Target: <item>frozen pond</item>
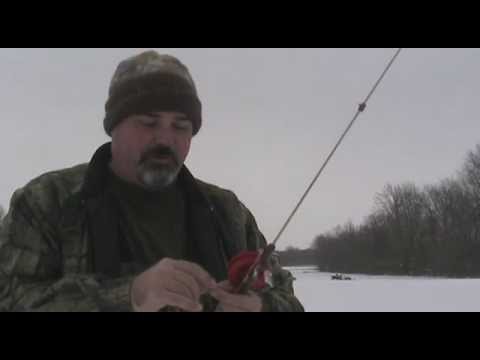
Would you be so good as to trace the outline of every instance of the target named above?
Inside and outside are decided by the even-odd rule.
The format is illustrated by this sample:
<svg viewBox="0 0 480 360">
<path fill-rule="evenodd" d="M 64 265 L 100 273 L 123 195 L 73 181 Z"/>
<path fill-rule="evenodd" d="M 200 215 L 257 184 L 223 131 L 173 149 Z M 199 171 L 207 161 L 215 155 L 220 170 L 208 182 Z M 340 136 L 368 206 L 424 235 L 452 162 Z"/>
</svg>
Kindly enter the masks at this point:
<svg viewBox="0 0 480 360">
<path fill-rule="evenodd" d="M 289 269 L 297 279 L 294 284 L 297 297 L 301 300 L 308 312 L 476 312 L 480 310 L 480 279 L 451 279 L 399 276 L 376 276 L 347 274 L 352 277 L 351 281 L 331 280 L 331 273 L 324 273 L 316 271 L 314 267 L 290 267 Z"/>
</svg>

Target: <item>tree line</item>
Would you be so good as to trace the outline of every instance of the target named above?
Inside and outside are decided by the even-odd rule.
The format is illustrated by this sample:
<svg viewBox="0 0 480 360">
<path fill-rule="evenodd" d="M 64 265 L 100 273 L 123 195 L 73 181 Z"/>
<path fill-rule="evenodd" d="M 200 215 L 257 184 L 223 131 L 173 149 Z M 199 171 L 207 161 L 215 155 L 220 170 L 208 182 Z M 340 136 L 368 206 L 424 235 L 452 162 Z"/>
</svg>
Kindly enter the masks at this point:
<svg viewBox="0 0 480 360">
<path fill-rule="evenodd" d="M 381 193 L 376 194 L 373 210 L 359 226 L 349 222 L 315 238 L 312 248 L 315 254 L 315 262 L 320 270 L 332 272 L 351 272 L 385 274 L 463 276 L 480 276 L 480 144 L 473 150 L 468 153 L 461 169 L 455 176 L 421 188 L 412 183 L 405 183 L 398 185 L 387 184 Z"/>
</svg>

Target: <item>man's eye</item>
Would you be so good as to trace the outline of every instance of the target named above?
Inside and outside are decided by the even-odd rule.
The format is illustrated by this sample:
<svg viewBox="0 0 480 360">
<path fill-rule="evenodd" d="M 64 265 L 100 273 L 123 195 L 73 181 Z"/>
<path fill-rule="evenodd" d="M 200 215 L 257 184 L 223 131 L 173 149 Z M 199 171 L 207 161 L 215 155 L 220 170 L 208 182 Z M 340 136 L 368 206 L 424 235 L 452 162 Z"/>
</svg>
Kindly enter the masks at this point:
<svg viewBox="0 0 480 360">
<path fill-rule="evenodd" d="M 156 123 L 155 120 L 150 119 L 146 118 L 144 118 L 139 120 L 140 124 L 147 127 L 153 127 L 155 124 Z"/>
<path fill-rule="evenodd" d="M 187 131 L 189 129 L 189 125 L 188 124 L 174 123 L 174 125 L 173 125 L 175 129 L 183 131 Z"/>
</svg>

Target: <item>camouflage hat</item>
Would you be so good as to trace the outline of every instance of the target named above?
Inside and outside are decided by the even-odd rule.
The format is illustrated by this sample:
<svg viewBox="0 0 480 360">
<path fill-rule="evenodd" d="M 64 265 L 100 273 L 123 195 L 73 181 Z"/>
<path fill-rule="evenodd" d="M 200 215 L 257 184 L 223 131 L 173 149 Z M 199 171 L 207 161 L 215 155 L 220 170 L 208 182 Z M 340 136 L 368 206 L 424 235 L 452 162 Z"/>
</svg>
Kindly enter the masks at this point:
<svg viewBox="0 0 480 360">
<path fill-rule="evenodd" d="M 186 66 L 173 56 L 167 55 L 161 55 L 154 51 L 147 51 L 122 61 L 118 66 L 111 81 L 109 89 L 109 97 L 105 105 L 106 114 L 104 120 L 104 129 L 109 136 L 113 128 L 122 120 L 130 115 L 156 111 L 177 111 L 185 113 L 192 122 L 194 135 L 198 132 L 202 124 L 201 105 L 194 82 Z"/>
</svg>

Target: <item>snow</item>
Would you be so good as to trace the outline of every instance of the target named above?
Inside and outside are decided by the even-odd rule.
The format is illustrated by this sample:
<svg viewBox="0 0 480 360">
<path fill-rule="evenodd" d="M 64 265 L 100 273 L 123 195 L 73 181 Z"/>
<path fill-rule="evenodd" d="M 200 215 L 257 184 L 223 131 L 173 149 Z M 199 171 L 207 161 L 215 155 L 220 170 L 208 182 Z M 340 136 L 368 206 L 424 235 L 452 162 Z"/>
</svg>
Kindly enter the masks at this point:
<svg viewBox="0 0 480 360">
<path fill-rule="evenodd" d="M 296 279 L 294 283 L 295 293 L 304 306 L 307 312 L 476 312 L 480 311 L 480 279 L 453 279 L 399 276 L 373 276 L 354 274 L 348 274 L 353 280 L 331 280 L 331 273 L 324 273 L 316 271 L 314 267 L 292 267 L 287 269 L 291 271 Z"/>
</svg>

